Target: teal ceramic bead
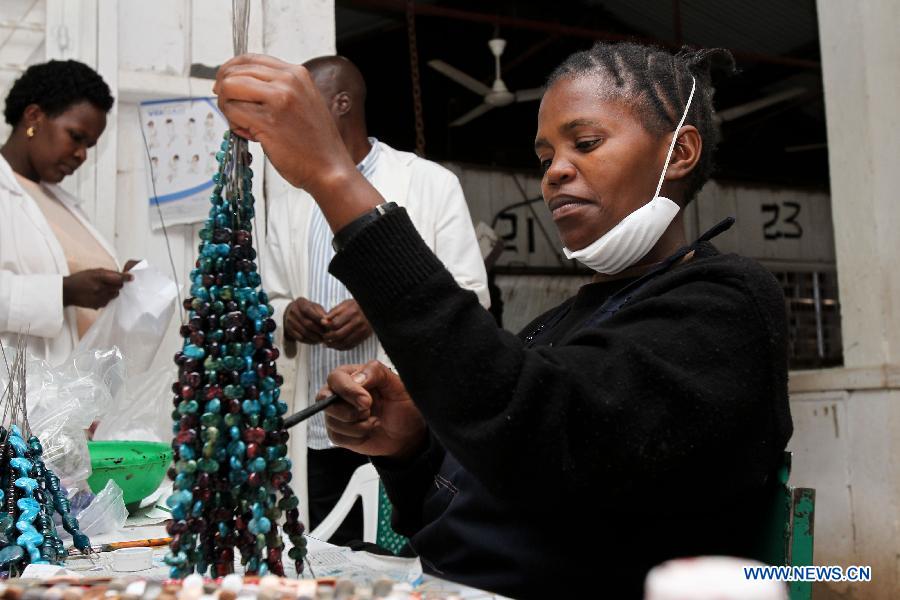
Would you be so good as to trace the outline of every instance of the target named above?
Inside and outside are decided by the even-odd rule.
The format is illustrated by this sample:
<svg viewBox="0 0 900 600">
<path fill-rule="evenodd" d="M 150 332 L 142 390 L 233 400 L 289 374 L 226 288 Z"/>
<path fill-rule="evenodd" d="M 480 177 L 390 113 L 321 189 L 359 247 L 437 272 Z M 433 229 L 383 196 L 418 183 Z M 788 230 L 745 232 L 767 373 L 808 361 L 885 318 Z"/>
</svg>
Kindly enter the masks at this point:
<svg viewBox="0 0 900 600">
<path fill-rule="evenodd" d="M 195 345 L 191 344 L 187 344 L 183 350 L 184 355 L 190 358 L 200 360 L 205 358 L 206 354 L 204 349 Z"/>
<path fill-rule="evenodd" d="M 248 400 L 243 400 L 242 407 L 242 411 L 244 414 L 251 415 L 259 414 L 261 406 L 259 402 L 255 400 Z"/>
<path fill-rule="evenodd" d="M 240 429 L 236 426 L 232 426 L 229 431 L 229 433 L 231 438 L 236 440 L 241 438 L 241 433 Z"/>
<path fill-rule="evenodd" d="M 0 568 L 6 569 L 10 565 L 15 563 L 23 559 L 25 555 L 24 549 L 17 545 L 11 545 L 0 550 Z"/>
<path fill-rule="evenodd" d="M 207 402 L 206 407 L 207 412 L 216 414 L 217 418 L 221 408 L 221 401 L 217 398 L 213 398 Z M 219 421 L 217 419 L 216 423 Z"/>
<path fill-rule="evenodd" d="M 186 460 L 192 460 L 196 458 L 195 450 L 192 447 L 185 444 L 179 445 L 179 455 L 181 459 Z"/>
<path fill-rule="evenodd" d="M 183 415 L 196 413 L 199 408 L 198 402 L 194 400 L 189 401 L 183 401 L 179 404 L 178 408 L 178 412 Z"/>
<path fill-rule="evenodd" d="M 260 472 L 265 471 L 266 467 L 266 463 L 265 459 L 261 457 L 257 457 L 248 463 L 247 467 L 250 472 Z"/>
<path fill-rule="evenodd" d="M 198 461 L 197 465 L 200 470 L 208 473 L 212 473 L 217 472 L 219 468 L 219 464 L 214 460 L 210 458 L 203 458 Z"/>
<path fill-rule="evenodd" d="M 263 378 L 260 384 L 261 389 L 268 391 L 274 390 L 277 386 L 274 378 L 268 376 Z"/>
<path fill-rule="evenodd" d="M 165 501 L 166 506 L 173 509 L 191 501 L 192 497 L 189 491 L 176 491 L 169 496 Z"/>
<path fill-rule="evenodd" d="M 269 404 L 264 407 L 262 411 L 263 416 L 268 418 L 269 417 L 273 417 L 277 415 L 277 409 L 275 405 Z"/>
<path fill-rule="evenodd" d="M 296 495 L 282 497 L 278 502 L 278 507 L 285 511 L 291 510 L 299 507 L 299 499 Z"/>
<path fill-rule="evenodd" d="M 220 424 L 221 418 L 219 415 L 212 412 L 205 412 L 201 417 L 201 423 L 202 425 L 214 428 Z M 207 409 L 209 409 L 209 404 L 213 402 L 213 401 L 207 402 Z M 214 401 L 219 402 L 217 400 Z"/>
<path fill-rule="evenodd" d="M 228 451 L 230 455 L 240 458 L 244 458 L 246 451 L 246 444 L 241 440 L 234 440 L 228 444 Z"/>
<path fill-rule="evenodd" d="M 232 471 L 239 470 L 243 468 L 243 463 L 239 458 L 235 456 L 231 456 L 229 459 L 229 465 Z"/>
<path fill-rule="evenodd" d="M 304 548 L 294 546 L 288 551 L 288 555 L 292 560 L 297 561 L 302 561 L 305 557 L 306 553 Z"/>
<path fill-rule="evenodd" d="M 275 473 L 290 470 L 291 466 L 291 461 L 286 458 L 279 458 L 269 463 L 269 471 Z"/>
<path fill-rule="evenodd" d="M 264 515 L 264 509 L 261 503 L 257 502 L 251 506 L 251 513 L 253 517 L 258 519 Z"/>
<path fill-rule="evenodd" d="M 278 402 L 275 404 L 277 408 L 277 413 L 279 416 L 283 415 L 287 412 L 288 408 L 287 404 L 283 402 Z"/>
<path fill-rule="evenodd" d="M 195 479 L 192 474 L 182 472 L 177 475 L 174 484 L 175 487 L 180 490 L 190 490 L 194 483 Z M 180 451 L 181 456 L 184 457 L 181 450 Z"/>
</svg>

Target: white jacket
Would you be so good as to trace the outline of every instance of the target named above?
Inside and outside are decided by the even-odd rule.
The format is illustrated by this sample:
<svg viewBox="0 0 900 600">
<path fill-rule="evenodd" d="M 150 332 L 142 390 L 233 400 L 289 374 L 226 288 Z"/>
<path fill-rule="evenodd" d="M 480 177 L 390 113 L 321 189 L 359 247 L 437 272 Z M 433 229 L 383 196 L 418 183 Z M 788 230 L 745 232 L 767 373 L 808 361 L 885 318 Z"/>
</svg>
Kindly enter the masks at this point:
<svg viewBox="0 0 900 600">
<path fill-rule="evenodd" d="M 9 164 L 0 155 L 0 337 L 5 345 L 14 345 L 19 333 L 28 333 L 27 343 L 30 352 L 54 365 L 62 363 L 75 348 L 78 338 L 74 307 L 62 307 L 62 280 L 69 272 L 65 255 L 53 231 L 37 204 L 20 186 Z M 79 220 L 109 254 L 115 258 L 114 251 L 91 225 L 78 207 L 79 201 L 59 186 L 43 183 L 45 187 Z"/>
<path fill-rule="evenodd" d="M 489 299 L 484 264 L 466 203 L 457 177 L 444 167 L 408 152 L 398 151 L 378 141 L 381 146 L 379 159 L 370 181 L 384 198 L 406 208 L 413 222 L 426 243 L 452 274 L 460 286 L 476 293 L 482 305 L 489 306 Z M 263 287 L 269 295 L 278 327 L 277 342 L 284 351 L 279 361 L 279 371 L 285 379 L 280 398 L 289 405 L 289 414 L 308 406 L 308 346 L 285 341 L 282 334 L 283 314 L 289 303 L 299 297 L 308 297 L 308 229 L 314 201 L 306 191 L 293 189 L 288 193 L 270 200 L 267 219 L 267 251 L 261 262 Z M 306 426 L 300 425 L 291 430 L 290 453 L 304 520 L 308 522 L 306 511 Z M 390 365 L 388 357 L 379 344 L 377 359 Z"/>
</svg>

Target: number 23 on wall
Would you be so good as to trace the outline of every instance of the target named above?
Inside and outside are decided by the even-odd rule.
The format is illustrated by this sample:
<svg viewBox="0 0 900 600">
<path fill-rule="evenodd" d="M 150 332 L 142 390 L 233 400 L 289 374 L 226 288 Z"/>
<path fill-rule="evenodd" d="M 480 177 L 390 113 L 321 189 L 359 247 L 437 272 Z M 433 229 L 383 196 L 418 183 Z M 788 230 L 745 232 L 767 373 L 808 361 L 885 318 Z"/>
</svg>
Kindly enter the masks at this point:
<svg viewBox="0 0 900 600">
<path fill-rule="evenodd" d="M 764 239 L 773 240 L 781 238 L 792 239 L 800 239 L 803 234 L 803 229 L 797 219 L 801 211 L 801 206 L 798 202 L 786 201 L 779 203 L 772 203 L 762 204 L 761 208 L 763 213 L 769 216 L 768 220 L 763 225 Z"/>
</svg>

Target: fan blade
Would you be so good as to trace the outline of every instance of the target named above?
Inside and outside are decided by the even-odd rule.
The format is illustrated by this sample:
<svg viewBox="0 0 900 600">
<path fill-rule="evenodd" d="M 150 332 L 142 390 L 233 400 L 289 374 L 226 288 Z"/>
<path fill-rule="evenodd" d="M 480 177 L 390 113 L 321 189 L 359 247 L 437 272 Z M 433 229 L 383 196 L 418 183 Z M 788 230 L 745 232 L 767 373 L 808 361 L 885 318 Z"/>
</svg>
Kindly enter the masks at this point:
<svg viewBox="0 0 900 600">
<path fill-rule="evenodd" d="M 546 88 L 541 87 L 539 88 L 534 88 L 522 90 L 515 92 L 515 102 L 524 102 L 538 100 L 542 98 Z"/>
<path fill-rule="evenodd" d="M 439 72 L 461 85 L 481 96 L 490 93 L 491 88 L 456 68 L 440 60 L 430 60 L 428 65 Z"/>
<path fill-rule="evenodd" d="M 740 118 L 778 103 L 803 95 L 807 90 L 801 87 L 794 87 L 759 99 L 718 111 L 716 114 L 717 119 L 722 122 L 726 122 Z"/>
<path fill-rule="evenodd" d="M 483 103 L 477 107 L 449 124 L 452 127 L 460 126 L 478 117 L 494 108 L 493 106 Z"/>
</svg>

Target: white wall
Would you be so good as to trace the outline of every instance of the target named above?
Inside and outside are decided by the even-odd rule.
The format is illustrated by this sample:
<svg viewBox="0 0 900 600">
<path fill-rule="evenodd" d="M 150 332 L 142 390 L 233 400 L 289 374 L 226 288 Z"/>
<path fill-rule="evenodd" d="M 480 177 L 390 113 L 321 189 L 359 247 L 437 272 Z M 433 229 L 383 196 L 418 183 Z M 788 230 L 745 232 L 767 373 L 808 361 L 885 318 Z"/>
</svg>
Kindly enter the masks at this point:
<svg viewBox="0 0 900 600">
<path fill-rule="evenodd" d="M 141 100 L 211 95 L 212 81 L 187 77 L 193 62 L 215 67 L 232 56 L 231 4 L 220 0 L 157 0 L 153 2 L 100 0 L 6 0 L 0 4 L 0 21 L 23 22 L 27 27 L 17 30 L 3 49 L 0 65 L 0 96 L 5 97 L 8 87 L 27 65 L 53 58 L 75 58 L 97 69 L 112 89 L 117 101 L 109 117 L 107 130 L 83 167 L 63 185 L 84 200 L 83 208 L 105 236 L 113 241 L 120 259 L 145 258 L 168 273 L 170 269 L 169 250 L 179 279 L 183 283 L 195 260 L 199 226 L 169 226 L 167 243 L 163 232 L 150 229 L 145 151 L 139 129 L 138 106 Z M 266 52 L 294 62 L 334 52 L 334 0 L 251 0 L 249 51 Z M 264 230 L 264 197 L 284 184 L 269 167 L 257 170 L 255 185 L 260 210 L 259 228 Z M 176 318 L 155 364 L 167 366 L 180 343 Z M 255 165 L 265 164 L 261 151 L 254 144 Z M 260 243 L 264 242 L 264 232 L 256 232 Z"/>
</svg>

